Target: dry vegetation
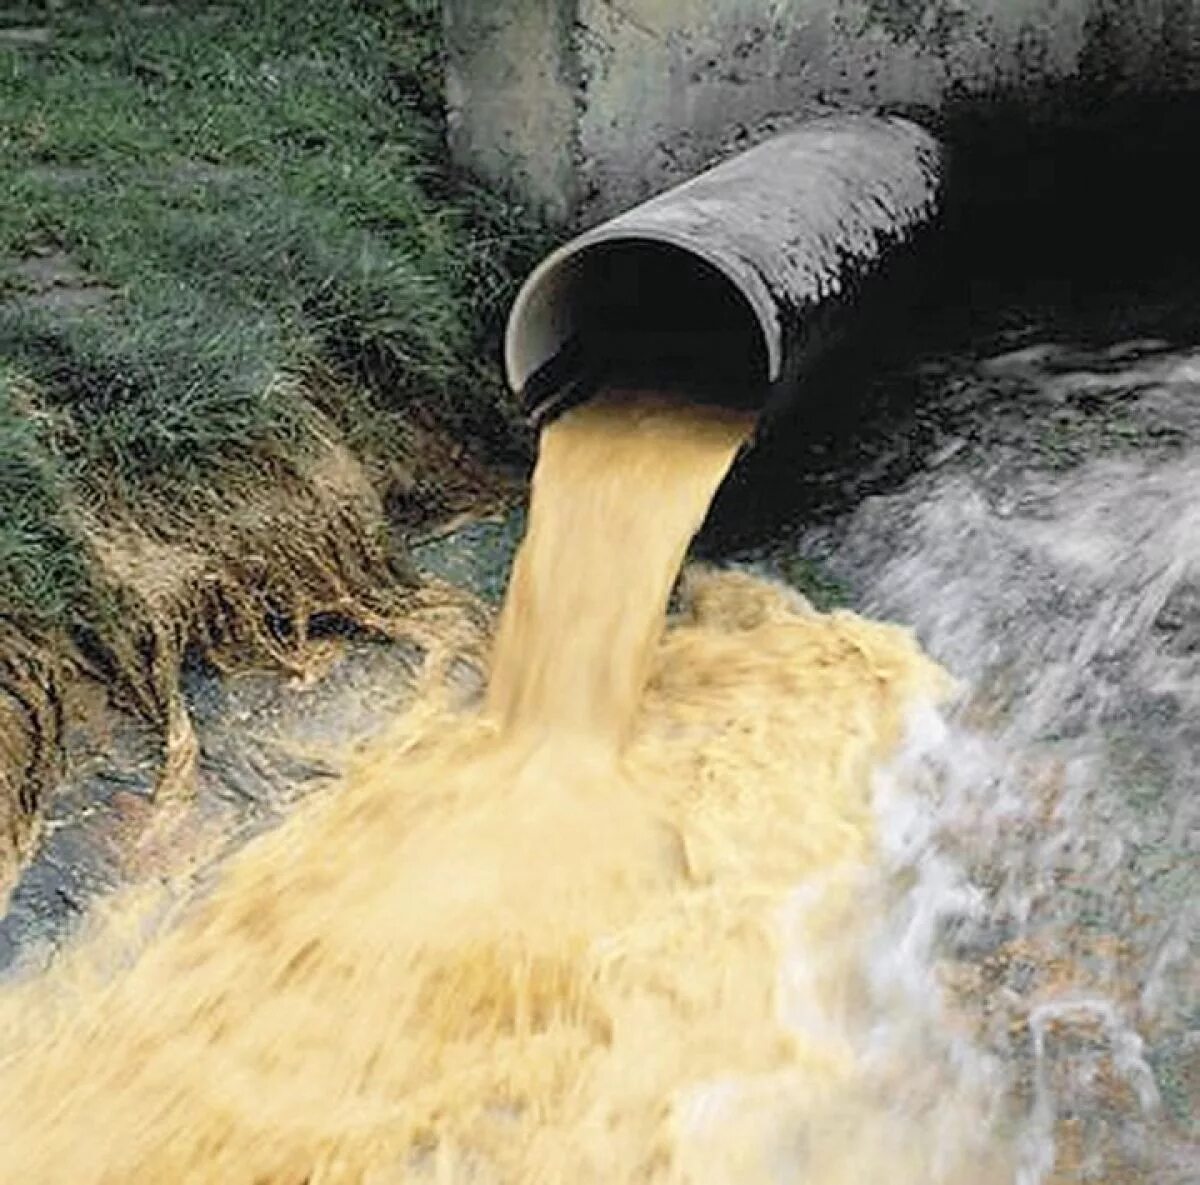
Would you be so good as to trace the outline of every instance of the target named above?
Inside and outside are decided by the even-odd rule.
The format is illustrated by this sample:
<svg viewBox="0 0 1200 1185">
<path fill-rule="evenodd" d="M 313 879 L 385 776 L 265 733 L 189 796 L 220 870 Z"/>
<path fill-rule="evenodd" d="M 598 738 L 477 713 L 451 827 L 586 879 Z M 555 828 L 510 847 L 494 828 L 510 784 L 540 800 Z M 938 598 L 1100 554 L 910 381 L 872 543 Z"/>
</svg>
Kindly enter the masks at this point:
<svg viewBox="0 0 1200 1185">
<path fill-rule="evenodd" d="M 372 630 L 388 630 L 404 612 L 406 535 L 495 491 L 497 470 L 521 459 L 524 442 L 505 402 L 492 358 L 511 279 L 539 243 L 530 218 L 450 172 L 441 148 L 438 6 L 426 0 L 332 5 L 306 1 L 135 6 L 82 3 L 6 8 L 0 19 L 0 583 L 0 870 L 26 850 L 60 753 L 65 686 L 80 676 L 104 681 L 114 706 L 155 721 L 164 733 L 163 784 L 185 785 L 195 748 L 177 677 L 188 654 L 303 668 L 310 621 L 331 614 Z"/>
</svg>

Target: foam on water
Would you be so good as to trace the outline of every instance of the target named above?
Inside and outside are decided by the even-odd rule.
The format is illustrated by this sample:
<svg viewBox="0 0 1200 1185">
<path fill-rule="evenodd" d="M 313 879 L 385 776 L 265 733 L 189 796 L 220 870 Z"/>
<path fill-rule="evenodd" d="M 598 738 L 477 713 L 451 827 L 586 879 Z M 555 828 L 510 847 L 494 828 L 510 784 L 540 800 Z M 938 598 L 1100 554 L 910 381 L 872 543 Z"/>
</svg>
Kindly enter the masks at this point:
<svg viewBox="0 0 1200 1185">
<path fill-rule="evenodd" d="M 0 1168 L 28 1185 L 380 1185 L 399 1181 L 749 1185 L 801 1180 L 826 1185 L 1008 1185 L 1020 1146 L 1006 1068 L 977 1036 L 942 980 L 939 935 L 979 912 L 980 892 L 950 838 L 964 802 L 977 809 L 981 786 L 941 708 L 954 689 L 906 631 L 843 612 L 823 616 L 785 588 L 745 572 L 690 570 L 666 634 L 662 617 L 687 543 L 750 425 L 749 419 L 654 394 L 616 393 L 556 420 L 545 432 L 527 533 L 499 625 L 484 711 L 463 711 L 431 668 L 421 696 L 341 783 L 230 859 L 218 880 L 131 963 L 115 957 L 111 934 L 0 997 Z M 480 639 L 445 638 L 450 651 Z"/>
<path fill-rule="evenodd" d="M 1200 511 L 1200 459 L 1193 425 L 1200 403 L 1195 348 L 1176 350 L 1160 339 L 1086 347 L 1044 342 L 968 366 L 955 382 L 988 395 L 998 376 L 1019 384 L 1028 422 L 972 459 L 965 454 L 912 477 L 889 495 L 868 498 L 829 528 L 805 528 L 806 548 L 822 557 L 870 613 L 911 624 L 927 650 L 964 682 L 966 693 L 937 752 L 938 807 L 913 826 L 903 799 L 880 829 L 884 849 L 913 835 L 912 853 L 947 904 L 941 920 L 916 921 L 919 946 L 932 929 L 934 959 L 952 984 L 953 1006 L 1007 1077 L 1021 1149 L 1020 1185 L 1050 1181 L 1192 1182 L 1200 1173 L 1196 1125 L 1197 871 L 1200 747 Z M 1120 411 L 1120 429 L 1143 445 L 1070 464 L 1039 462 L 1036 445 L 1056 407 L 1102 396 Z M 903 941 L 880 946 L 885 962 L 898 956 Z M 953 886 L 970 884 L 956 907 Z"/>
</svg>

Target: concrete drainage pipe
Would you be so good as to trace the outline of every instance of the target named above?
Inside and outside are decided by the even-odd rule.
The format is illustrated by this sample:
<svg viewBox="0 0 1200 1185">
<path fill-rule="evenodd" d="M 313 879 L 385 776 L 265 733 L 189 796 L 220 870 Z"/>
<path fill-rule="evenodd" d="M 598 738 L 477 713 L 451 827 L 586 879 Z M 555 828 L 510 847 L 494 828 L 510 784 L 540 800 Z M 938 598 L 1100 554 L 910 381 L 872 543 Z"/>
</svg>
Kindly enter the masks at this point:
<svg viewBox="0 0 1200 1185">
<path fill-rule="evenodd" d="M 586 232 L 550 254 L 528 277 L 512 308 L 506 331 L 505 358 L 508 381 L 534 420 L 585 396 L 601 381 L 651 382 L 667 378 L 719 389 L 722 397 L 759 406 L 793 385 L 807 364 L 838 337 L 863 288 L 933 220 L 939 205 L 944 160 L 939 144 L 926 130 L 901 118 L 842 114 L 818 119 L 781 134 Z"/>
</svg>

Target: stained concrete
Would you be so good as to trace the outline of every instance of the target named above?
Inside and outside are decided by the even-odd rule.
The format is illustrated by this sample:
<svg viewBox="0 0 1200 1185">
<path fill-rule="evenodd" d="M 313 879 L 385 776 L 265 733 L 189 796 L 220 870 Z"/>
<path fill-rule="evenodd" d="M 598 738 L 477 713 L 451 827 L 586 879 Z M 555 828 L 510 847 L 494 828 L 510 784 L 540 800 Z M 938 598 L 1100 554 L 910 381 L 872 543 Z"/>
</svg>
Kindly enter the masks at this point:
<svg viewBox="0 0 1200 1185">
<path fill-rule="evenodd" d="M 832 109 L 898 108 L 932 117 L 980 100 L 1041 104 L 1056 93 L 1070 92 L 1089 105 L 1122 93 L 1200 90 L 1200 0 L 513 0 L 445 0 L 448 40 L 448 103 L 452 149 L 461 162 L 490 180 L 502 183 L 559 224 L 590 225 L 807 115 Z"/>
<path fill-rule="evenodd" d="M 492 0 L 454 0 L 444 5 L 447 50 L 446 81 L 448 136 L 453 155 L 481 174 L 514 190 L 554 222 L 572 219 L 577 206 L 577 121 L 576 52 L 574 46 L 574 5 L 553 0 L 515 0 L 501 5 Z"/>
</svg>

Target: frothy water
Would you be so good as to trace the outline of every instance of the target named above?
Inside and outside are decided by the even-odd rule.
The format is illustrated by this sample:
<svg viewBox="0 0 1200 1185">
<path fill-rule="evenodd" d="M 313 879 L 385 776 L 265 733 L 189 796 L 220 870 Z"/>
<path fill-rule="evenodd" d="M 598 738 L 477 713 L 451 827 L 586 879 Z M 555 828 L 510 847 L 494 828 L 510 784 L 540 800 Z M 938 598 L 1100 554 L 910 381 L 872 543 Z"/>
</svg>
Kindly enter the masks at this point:
<svg viewBox="0 0 1200 1185">
<path fill-rule="evenodd" d="M 966 686 L 961 704 L 926 748 L 939 788 L 931 814 L 913 820 L 910 803 L 883 809 L 884 850 L 900 849 L 933 894 L 912 898 L 909 926 L 877 946 L 883 961 L 899 958 L 910 935 L 922 952 L 909 966 L 939 966 L 956 1013 L 971 1024 L 973 1049 L 1004 1075 L 1021 1148 L 1018 1182 L 1133 1181 L 1165 1185 L 1200 1180 L 1195 1110 L 1200 1100 L 1197 949 L 1200 693 L 1200 355 L 1153 338 L 1071 348 L 1054 341 L 978 359 L 957 379 L 983 389 L 1002 380 L 1012 401 L 1025 397 L 1027 426 L 970 457 L 961 440 L 936 465 L 825 526 L 804 528 L 798 545 L 848 586 L 867 613 L 913 625 L 922 644 Z M 1112 448 L 1089 448 L 1089 459 L 1065 458 L 1053 442 L 1055 409 L 1084 402 L 1095 415 L 1067 424 L 1076 433 L 1108 433 Z"/>
<path fill-rule="evenodd" d="M 784 587 L 738 572 L 689 571 L 667 632 L 662 618 L 685 547 L 752 422 L 747 416 L 660 395 L 625 393 L 599 398 L 546 428 L 527 530 L 498 626 L 483 711 L 464 711 L 443 694 L 435 664 L 417 702 L 341 783 L 230 859 L 213 885 L 174 918 L 129 914 L 124 935 L 104 935 L 0 998 L 0 1156 L 6 1173 L 35 1185 L 160 1185 L 161 1181 L 329 1185 L 393 1182 L 660 1182 L 664 1185 L 765 1185 L 798 1178 L 839 1185 L 884 1178 L 899 1185 L 1001 1184 L 1014 1175 L 1003 1068 L 958 1024 L 932 958 L 940 926 L 974 900 L 960 867 L 934 847 L 946 731 L 936 710 L 950 683 L 904 631 L 847 613 L 821 615 Z M 467 622 L 450 649 L 479 643 Z M 144 927 L 162 931 L 143 951 Z"/>
</svg>

